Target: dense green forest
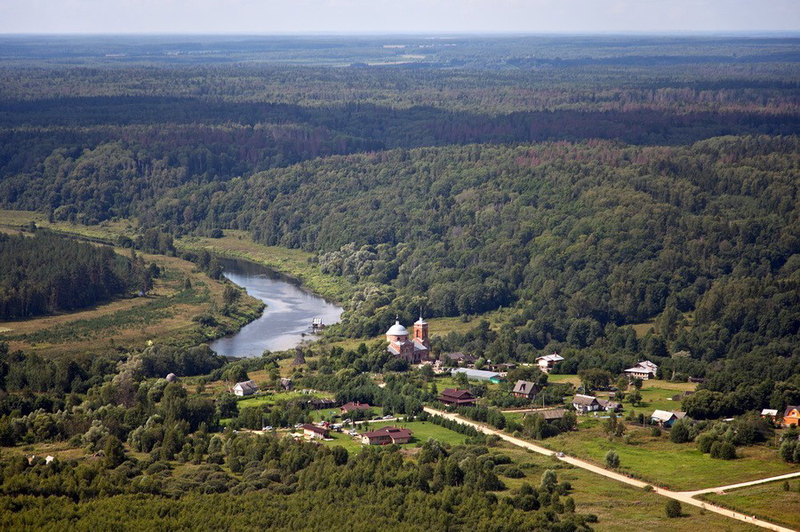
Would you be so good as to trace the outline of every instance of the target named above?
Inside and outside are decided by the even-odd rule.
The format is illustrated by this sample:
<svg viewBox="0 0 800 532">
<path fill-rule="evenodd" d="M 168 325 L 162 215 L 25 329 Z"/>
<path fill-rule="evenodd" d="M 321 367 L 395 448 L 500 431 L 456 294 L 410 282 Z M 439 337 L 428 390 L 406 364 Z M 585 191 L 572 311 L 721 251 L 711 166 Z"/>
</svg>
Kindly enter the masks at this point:
<svg viewBox="0 0 800 532">
<path fill-rule="evenodd" d="M 149 289 L 159 272 L 136 253 L 181 254 L 215 279 L 223 273 L 218 259 L 196 244 L 202 237 L 304 250 L 303 266 L 348 286 L 342 321 L 327 328 L 322 343 L 301 347 L 309 362 L 288 367 L 285 352 L 229 361 L 206 346 L 166 345 L 157 338 L 132 352 L 111 344 L 96 354 L 45 355 L 0 345 L 0 446 L 0 528 L 99 528 L 125 521 L 130 528 L 318 529 L 371 527 L 410 530 L 588 530 L 595 517 L 574 512 L 579 494 L 549 471 L 536 486 L 501 480 L 515 466 L 491 437 L 422 410 L 439 395 L 432 368 L 416 369 L 388 352 L 379 337 L 396 317 L 408 324 L 420 315 L 462 325 L 446 335 L 432 329 L 431 354 L 463 351 L 480 363 L 534 362 L 538 355 L 557 351 L 565 357 L 552 373 L 577 375 L 583 386 L 610 387 L 618 374 L 644 357 L 656 363 L 662 380 L 705 379 L 693 394 L 677 397 L 692 420 L 676 430 L 708 453 L 736 457 L 735 445 L 773 444 L 777 433 L 751 411 L 800 403 L 800 143 L 800 41 L 795 38 L 640 36 L 572 37 L 459 37 L 431 40 L 412 36 L 312 37 L 70 37 L 0 36 L 0 208 L 39 211 L 40 219 L 86 229 L 127 228 L 113 240 L 131 256 L 29 227 L 25 236 L 0 234 L 0 319 L 19 319 L 84 307 Z M 306 399 L 296 397 L 241 406 L 227 389 L 255 374 L 276 391 L 288 374 L 298 389 L 323 391 L 340 403 L 358 401 L 443 428 L 467 440 L 464 446 L 420 441 L 418 447 L 348 450 L 247 432 L 268 423 L 282 431 L 319 418 Z M 462 379 L 481 403 L 459 413 L 524 438 L 555 439 L 576 431 L 579 418 L 572 413 L 552 424 L 540 416 L 510 419 L 496 409 L 528 405 L 529 400 L 509 395 L 510 383 L 492 387 Z M 575 385 L 550 383 L 536 402 L 559 406 Z M 549 382 L 534 366 L 518 366 L 508 378 Z M 78 457 L 50 461 L 22 455 L 48 453 L 52 444 Z M 796 461 L 796 445 L 782 444 L 784 461 Z M 228 286 L 222 314 L 240 294 Z M 746 414 L 727 426 L 717 418 Z"/>
<path fill-rule="evenodd" d="M 100 247 L 54 235 L 44 231 L 39 231 L 31 238 L 22 235 L 14 236 L 0 234 L 0 319 L 24 318 L 64 310 L 73 310 L 104 302 L 133 290 L 147 290 L 154 272 L 146 268 L 140 257 L 125 258 L 117 254 L 110 247 Z"/>
</svg>

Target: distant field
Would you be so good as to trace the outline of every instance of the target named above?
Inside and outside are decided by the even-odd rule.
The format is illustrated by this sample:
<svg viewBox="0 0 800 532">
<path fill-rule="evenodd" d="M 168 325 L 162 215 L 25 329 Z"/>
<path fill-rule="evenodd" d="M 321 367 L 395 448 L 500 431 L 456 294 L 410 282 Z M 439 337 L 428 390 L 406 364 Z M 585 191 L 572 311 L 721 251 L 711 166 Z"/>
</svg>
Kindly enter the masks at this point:
<svg viewBox="0 0 800 532">
<path fill-rule="evenodd" d="M 796 529 L 800 530 L 800 479 L 793 479 L 789 481 L 790 491 L 784 491 L 784 481 L 779 481 L 740 489 L 721 494 L 710 494 L 702 496 L 703 499 L 728 507 L 749 515 L 755 515 L 774 522 Z"/>
<path fill-rule="evenodd" d="M 744 447 L 736 449 L 741 458 L 728 461 L 710 458 L 707 454 L 702 454 L 693 443 L 675 444 L 669 441 L 666 433 L 657 438 L 650 436 L 648 429 L 628 425 L 628 433 L 633 435 L 633 444 L 627 444 L 618 437 L 610 441 L 599 426 L 566 433 L 542 442 L 549 447 L 603 465 L 606 453 L 613 449 L 619 454 L 622 471 L 658 485 L 680 490 L 699 489 L 752 480 L 796 471 L 800 471 L 800 465 L 789 465 L 780 460 L 776 451 L 762 446 Z"/>
</svg>

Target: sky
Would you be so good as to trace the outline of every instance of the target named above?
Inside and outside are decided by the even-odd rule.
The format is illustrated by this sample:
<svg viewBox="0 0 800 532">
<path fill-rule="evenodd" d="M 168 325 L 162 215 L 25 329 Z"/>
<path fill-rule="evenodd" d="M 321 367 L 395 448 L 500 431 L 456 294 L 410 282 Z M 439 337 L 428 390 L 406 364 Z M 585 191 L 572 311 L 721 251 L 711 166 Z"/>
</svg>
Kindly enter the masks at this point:
<svg viewBox="0 0 800 532">
<path fill-rule="evenodd" d="M 703 32 L 724 33 L 753 32 L 800 32 L 800 0 L 0 0 L 0 33 L 125 33 L 252 34 L 342 33 L 615 33 Z"/>
</svg>

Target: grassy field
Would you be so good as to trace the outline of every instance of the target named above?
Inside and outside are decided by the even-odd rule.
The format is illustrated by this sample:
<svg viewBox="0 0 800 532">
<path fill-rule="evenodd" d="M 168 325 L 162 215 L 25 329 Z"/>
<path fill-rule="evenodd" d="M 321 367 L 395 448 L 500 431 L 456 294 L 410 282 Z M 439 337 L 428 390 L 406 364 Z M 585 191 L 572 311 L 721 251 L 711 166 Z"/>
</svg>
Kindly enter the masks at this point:
<svg viewBox="0 0 800 532">
<path fill-rule="evenodd" d="M 187 345 L 202 343 L 220 335 L 217 329 L 204 327 L 191 319 L 200 314 L 213 313 L 217 321 L 227 330 L 235 330 L 259 315 L 261 302 L 249 296 L 241 298 L 234 313 L 226 317 L 213 310 L 222 306 L 223 283 L 215 281 L 196 269 L 194 264 L 179 258 L 139 253 L 146 261 L 156 263 L 163 272 L 161 278 L 155 280 L 153 290 L 145 297 L 134 297 L 119 299 L 82 310 L 0 323 L 0 339 L 8 341 L 12 348 L 46 353 L 55 352 L 90 352 L 114 348 L 142 348 L 150 340 L 160 343 L 173 343 Z M 0 224 L 8 221 L 9 211 L 0 211 Z M 130 250 L 115 248 L 122 255 L 130 255 Z M 185 290 L 184 285 L 188 277 L 193 287 Z"/>
<path fill-rule="evenodd" d="M 300 392 L 290 391 L 291 392 L 267 393 L 253 397 L 246 398 L 241 400 L 237 403 L 240 409 L 265 405 L 273 405 L 281 401 L 287 401 L 298 398 L 309 399 L 317 397 L 320 398 L 324 397 L 329 398 L 333 398 L 332 394 L 321 393 L 308 394 L 304 394 Z"/>
<path fill-rule="evenodd" d="M 548 374 L 548 383 L 567 383 L 572 384 L 577 387 L 581 384 L 580 379 L 577 375 L 570 375 Z"/>
<path fill-rule="evenodd" d="M 644 382 L 641 391 L 642 399 L 642 403 L 635 408 L 640 409 L 644 409 L 650 413 L 654 410 L 658 409 L 670 411 L 682 409 L 680 401 L 672 401 L 671 399 L 674 395 L 678 395 L 685 391 L 694 391 L 697 385 L 694 383 L 678 383 L 666 381 L 654 380 L 649 380 Z"/>
<path fill-rule="evenodd" d="M 510 456 L 527 476 L 521 479 L 509 479 L 500 475 L 501 480 L 512 490 L 525 482 L 538 486 L 543 472 L 547 469 L 555 470 L 559 479 L 569 481 L 573 488 L 571 495 L 576 503 L 576 511 L 585 514 L 596 514 L 599 521 L 591 525 L 596 532 L 667 531 L 684 532 L 709 531 L 725 531 L 740 532 L 761 530 L 755 527 L 683 504 L 684 517 L 677 519 L 668 519 L 665 514 L 666 499 L 658 495 L 625 485 L 531 452 L 502 443 L 501 452 Z"/>
<path fill-rule="evenodd" d="M 748 515 L 754 515 L 776 523 L 800 530 L 800 484 L 800 480 L 794 479 L 789 481 L 790 491 L 785 491 L 783 481 L 748 487 L 721 494 L 710 494 L 702 496 L 703 499 L 739 511 Z"/>
<path fill-rule="evenodd" d="M 737 448 L 740 458 L 729 461 L 714 459 L 699 452 L 693 443 L 675 444 L 670 442 L 666 433 L 659 437 L 652 437 L 648 429 L 628 425 L 628 434 L 632 434 L 632 444 L 627 444 L 620 438 L 609 439 L 599 426 L 587 428 L 588 423 L 582 425 L 580 430 L 548 439 L 542 443 L 551 448 L 604 465 L 604 457 L 609 450 L 614 450 L 619 454 L 622 472 L 633 475 L 658 485 L 680 490 L 699 489 L 752 480 L 796 471 L 800 471 L 800 466 L 783 463 L 774 450 L 761 446 Z"/>
</svg>

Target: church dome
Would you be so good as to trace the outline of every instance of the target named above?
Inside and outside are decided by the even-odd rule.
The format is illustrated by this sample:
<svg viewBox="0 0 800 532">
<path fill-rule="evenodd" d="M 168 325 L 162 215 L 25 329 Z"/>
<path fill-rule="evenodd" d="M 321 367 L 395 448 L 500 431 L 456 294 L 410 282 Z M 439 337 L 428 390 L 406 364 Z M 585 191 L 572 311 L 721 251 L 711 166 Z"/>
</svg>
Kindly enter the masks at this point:
<svg viewBox="0 0 800 532">
<path fill-rule="evenodd" d="M 408 336 L 408 330 L 402 325 L 397 320 L 394 325 L 386 332 L 386 335 L 401 336 Z"/>
</svg>

